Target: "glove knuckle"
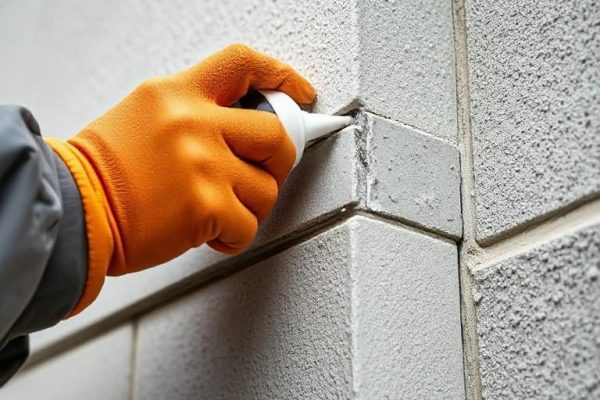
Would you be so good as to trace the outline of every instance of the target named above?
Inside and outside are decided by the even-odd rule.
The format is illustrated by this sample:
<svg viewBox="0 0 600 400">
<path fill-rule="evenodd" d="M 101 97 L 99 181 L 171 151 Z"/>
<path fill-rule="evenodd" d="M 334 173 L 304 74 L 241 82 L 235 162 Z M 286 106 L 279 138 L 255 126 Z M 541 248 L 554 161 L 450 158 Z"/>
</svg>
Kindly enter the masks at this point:
<svg viewBox="0 0 600 400">
<path fill-rule="evenodd" d="M 248 46 L 242 43 L 236 43 L 229 45 L 227 48 L 228 51 L 235 53 L 242 54 L 240 55 L 248 54 L 252 52 L 252 49 Z"/>
<path fill-rule="evenodd" d="M 209 220 L 218 220 L 223 214 L 223 206 L 224 200 L 222 194 L 217 190 L 207 190 L 207 188 L 202 189 L 204 190 L 200 190 L 199 196 L 200 200 L 199 205 L 201 208 L 201 212 L 203 217 Z"/>
<path fill-rule="evenodd" d="M 163 104 L 165 99 L 165 94 L 166 78 L 162 77 L 154 77 L 156 78 L 151 78 L 144 81 L 134 90 L 135 94 L 141 97 L 146 101 L 149 101 L 156 104 Z"/>
<path fill-rule="evenodd" d="M 241 63 L 245 63 L 251 60 L 254 54 L 254 50 L 248 46 L 240 43 L 230 45 L 226 50 L 226 53 L 234 60 L 238 61 Z"/>
<path fill-rule="evenodd" d="M 164 118 L 162 130 L 170 137 L 175 138 L 188 138 L 189 134 L 197 133 L 198 129 L 198 124 L 195 118 L 188 114 L 179 112 L 169 112 L 168 117 Z"/>
</svg>

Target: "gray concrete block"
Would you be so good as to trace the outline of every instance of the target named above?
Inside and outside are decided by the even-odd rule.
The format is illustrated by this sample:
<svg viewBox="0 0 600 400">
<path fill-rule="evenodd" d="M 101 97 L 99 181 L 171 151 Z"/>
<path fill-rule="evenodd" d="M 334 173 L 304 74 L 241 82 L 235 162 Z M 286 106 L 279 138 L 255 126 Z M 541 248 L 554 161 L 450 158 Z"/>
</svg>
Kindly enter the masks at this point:
<svg viewBox="0 0 600 400">
<path fill-rule="evenodd" d="M 138 399 L 167 398 L 174 400 L 192 398 L 200 393 L 207 398 L 276 398 L 280 399 L 309 398 L 432 398 L 464 399 L 456 249 L 455 245 L 396 226 L 362 217 L 354 217 L 341 225 L 225 279 L 219 281 L 141 318 L 139 328 L 135 388 Z"/>
<path fill-rule="evenodd" d="M 479 340 L 480 364 L 484 398 L 521 399 L 529 398 L 542 399 L 595 399 L 600 397 L 600 225 L 595 225 L 530 250 L 523 254 L 500 262 L 475 273 L 477 325 Z"/>
<path fill-rule="evenodd" d="M 460 314 L 460 301 L 456 244 L 438 240 L 414 231 L 405 229 L 382 222 L 357 218 L 349 221 L 348 225 L 351 233 L 352 277 L 354 284 L 352 304 L 356 329 L 355 338 L 356 357 L 354 362 L 357 399 L 465 399 Z M 319 246 L 326 238 L 316 238 L 314 246 Z"/>
<path fill-rule="evenodd" d="M 461 202 L 460 195 L 460 163 L 459 152 L 457 148 L 432 137 L 423 134 L 415 130 L 372 115 L 369 122 L 367 150 L 368 162 L 368 169 L 366 201 L 368 208 L 389 215 L 409 221 L 457 239 L 462 236 Z"/>
<path fill-rule="evenodd" d="M 469 60 L 469 83 L 474 153 L 475 188 L 478 220 L 477 233 L 479 241 L 488 242 L 509 231 L 561 208 L 600 192 L 600 43 L 600 15 L 594 0 L 574 1 L 521 1 L 469 0 L 467 9 Z"/>
<path fill-rule="evenodd" d="M 457 143 L 457 123 L 452 2 L 433 0 L 407 1 L 393 1 L 367 0 L 358 2 L 359 50 L 358 97 L 368 110 L 418 128 L 451 143 Z"/>
<path fill-rule="evenodd" d="M 89 400 L 128 400 L 130 395 L 132 336 L 132 327 L 128 325 L 109 332 L 79 346 L 66 351 L 47 361 L 21 371 L 0 390 L 0 399 L 5 400 L 25 399 L 30 400 L 45 400 L 49 399 L 76 400 L 84 399 Z"/>
<path fill-rule="evenodd" d="M 25 9 L 19 1 L 5 1 L 0 4 L 0 37 L 7 38 L 0 43 L 0 54 L 7 54 L 0 66 L 0 75 L 6 77 L 0 84 L 0 102 L 21 103 L 31 107 L 45 133 L 66 137 L 76 132 L 111 106 L 142 80 L 150 76 L 170 73 L 196 62 L 216 50 L 232 42 L 243 42 L 282 58 L 308 77 L 319 91 L 319 98 L 314 110 L 325 112 L 354 108 L 361 104 L 378 114 L 401 120 L 452 142 L 456 141 L 456 124 L 451 3 L 431 0 L 390 4 L 378 1 L 352 2 L 341 0 L 317 0 L 307 4 L 293 0 L 231 0 L 147 2 L 141 0 L 121 1 L 91 1 L 83 10 L 75 0 L 30 1 Z M 37 18 L 26 34 L 21 33 L 22 22 Z"/>
</svg>

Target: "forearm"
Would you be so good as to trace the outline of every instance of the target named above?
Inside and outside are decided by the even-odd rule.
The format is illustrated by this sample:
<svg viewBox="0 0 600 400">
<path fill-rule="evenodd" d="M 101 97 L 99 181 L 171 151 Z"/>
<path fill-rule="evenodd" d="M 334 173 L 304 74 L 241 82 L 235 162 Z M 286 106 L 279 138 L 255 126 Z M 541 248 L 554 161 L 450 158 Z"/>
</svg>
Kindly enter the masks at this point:
<svg viewBox="0 0 600 400">
<path fill-rule="evenodd" d="M 43 141 L 36 121 L 26 109 L 14 106 L 1 106 L 0 111 L 0 354 L 0 384 L 9 378 L 27 355 L 25 335 L 54 325 L 70 313 L 81 297 L 87 277 L 87 258 L 86 241 L 81 200 L 77 187 L 66 166 Z"/>
</svg>

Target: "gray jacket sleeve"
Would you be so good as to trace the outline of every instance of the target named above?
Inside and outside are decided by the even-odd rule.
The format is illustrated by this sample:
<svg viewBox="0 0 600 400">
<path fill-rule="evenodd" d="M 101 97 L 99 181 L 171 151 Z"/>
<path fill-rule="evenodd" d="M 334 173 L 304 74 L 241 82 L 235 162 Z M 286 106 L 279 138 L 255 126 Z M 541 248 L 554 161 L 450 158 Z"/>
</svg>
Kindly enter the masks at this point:
<svg viewBox="0 0 600 400">
<path fill-rule="evenodd" d="M 17 106 L 0 106 L 0 387 L 6 382 L 25 361 L 29 353 L 28 334 L 54 325 L 64 318 L 75 305 L 82 294 L 87 274 L 87 248 L 83 212 L 81 200 L 77 187 L 66 166 L 42 140 L 37 122 L 28 110 Z"/>
</svg>

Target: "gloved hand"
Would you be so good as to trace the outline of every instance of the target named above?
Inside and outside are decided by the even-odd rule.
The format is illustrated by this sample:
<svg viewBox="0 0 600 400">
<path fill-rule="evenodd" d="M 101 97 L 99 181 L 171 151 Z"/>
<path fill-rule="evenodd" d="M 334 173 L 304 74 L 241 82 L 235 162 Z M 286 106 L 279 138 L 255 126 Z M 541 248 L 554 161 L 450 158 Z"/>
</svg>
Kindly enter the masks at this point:
<svg viewBox="0 0 600 400">
<path fill-rule="evenodd" d="M 118 104 L 66 142 L 50 139 L 46 140 L 68 166 L 80 190 L 85 211 L 90 267 L 86 292 L 73 314 L 82 309 L 96 297 L 106 275 L 121 275 L 159 264 L 206 242 L 213 248 L 224 253 L 237 253 L 249 244 L 256 234 L 258 223 L 267 217 L 274 204 L 280 187 L 295 162 L 295 149 L 276 116 L 271 113 L 227 107 L 252 89 L 276 89 L 286 93 L 299 103 L 308 104 L 315 100 L 314 88 L 288 65 L 242 45 L 232 45 L 190 68 L 170 76 L 154 78 L 144 82 Z"/>
</svg>

